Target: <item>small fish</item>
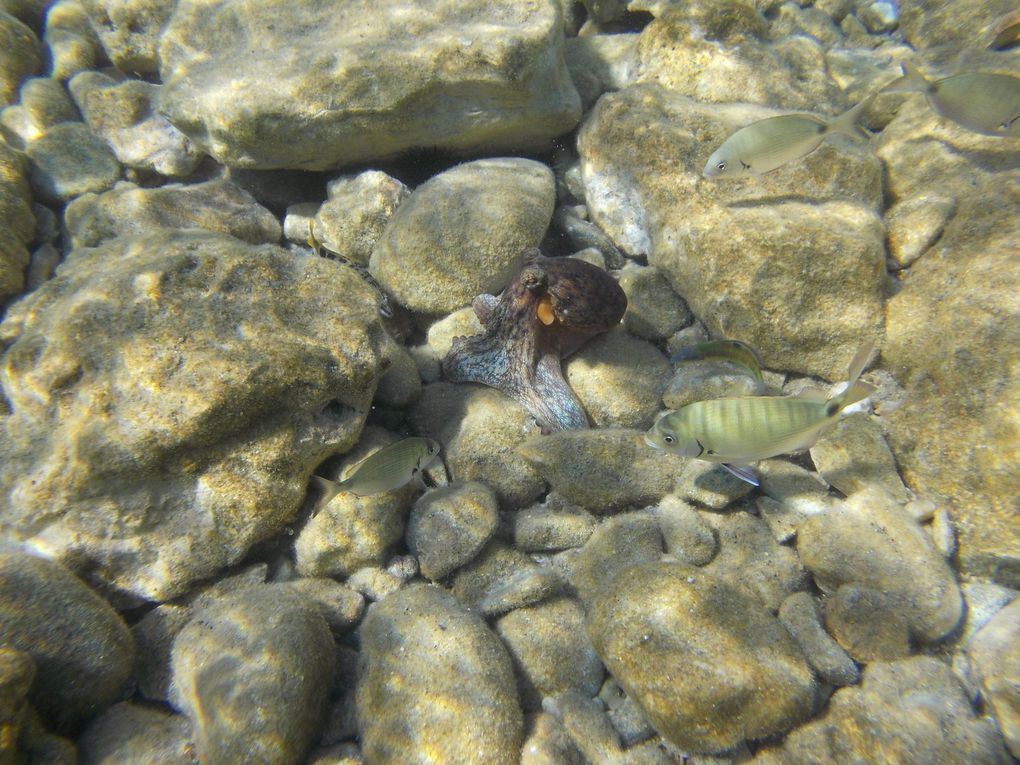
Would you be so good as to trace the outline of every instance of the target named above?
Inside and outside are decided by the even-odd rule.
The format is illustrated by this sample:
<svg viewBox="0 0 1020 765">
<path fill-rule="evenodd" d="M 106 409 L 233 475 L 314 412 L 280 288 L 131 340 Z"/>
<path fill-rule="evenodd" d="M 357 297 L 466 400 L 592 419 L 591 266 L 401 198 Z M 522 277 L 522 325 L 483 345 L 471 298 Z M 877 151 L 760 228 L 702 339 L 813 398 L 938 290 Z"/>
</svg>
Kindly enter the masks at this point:
<svg viewBox="0 0 1020 765">
<path fill-rule="evenodd" d="M 790 397 L 746 397 L 724 398 L 696 402 L 661 415 L 644 437 L 648 445 L 678 454 L 721 463 L 737 476 L 755 485 L 758 481 L 747 463 L 811 447 L 823 432 L 837 421 L 843 409 L 869 396 L 874 391 L 874 387 L 857 379 L 871 355 L 872 345 L 868 344 L 856 354 L 849 368 L 847 389 L 829 399 L 817 391 Z"/>
<path fill-rule="evenodd" d="M 671 361 L 701 360 L 716 359 L 730 361 L 747 369 L 750 374 L 759 384 L 764 384 L 761 371 L 763 364 L 759 354 L 753 347 L 741 341 L 733 339 L 723 339 L 698 343 L 692 346 L 680 349 L 671 356 Z"/>
<path fill-rule="evenodd" d="M 867 134 L 854 123 L 868 100 L 864 100 L 829 122 L 813 114 L 797 113 L 766 118 L 735 131 L 709 158 L 702 173 L 709 178 L 741 178 L 749 175 L 760 176 L 796 159 L 802 158 L 817 148 L 828 135 L 838 133 L 867 138 Z"/>
<path fill-rule="evenodd" d="M 323 489 L 323 495 L 316 504 L 323 508 L 337 493 L 348 492 L 361 496 L 395 490 L 414 480 L 421 480 L 421 474 L 436 458 L 440 450 L 440 444 L 430 438 L 410 437 L 393 443 L 373 453 L 357 465 L 346 479 L 337 482 L 314 475 L 313 480 Z"/>
<path fill-rule="evenodd" d="M 993 50 L 1008 50 L 1020 45 L 1020 10 L 1007 15 L 1000 20 L 995 26 L 992 31 L 992 40 L 987 47 Z"/>
<path fill-rule="evenodd" d="M 915 68 L 908 64 L 902 63 L 904 76 L 885 86 L 881 93 L 918 91 L 924 93 L 931 108 L 939 115 L 955 122 L 968 130 L 986 135 L 1020 137 L 1020 78 L 1003 74 L 978 72 L 960 74 L 937 80 L 928 80 Z"/>
</svg>

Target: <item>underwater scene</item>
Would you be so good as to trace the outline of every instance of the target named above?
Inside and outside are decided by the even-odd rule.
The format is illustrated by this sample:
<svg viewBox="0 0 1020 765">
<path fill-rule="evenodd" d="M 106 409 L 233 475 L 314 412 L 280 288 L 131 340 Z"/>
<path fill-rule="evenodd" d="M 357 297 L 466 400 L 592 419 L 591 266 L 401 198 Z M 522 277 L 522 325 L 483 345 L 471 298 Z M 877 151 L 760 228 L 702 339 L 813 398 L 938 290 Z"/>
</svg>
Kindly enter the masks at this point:
<svg viewBox="0 0 1020 765">
<path fill-rule="evenodd" d="M 1003 0 L 0 0 L 0 765 L 862 765 L 1007 765 L 1020 761 L 1020 2 Z"/>
</svg>

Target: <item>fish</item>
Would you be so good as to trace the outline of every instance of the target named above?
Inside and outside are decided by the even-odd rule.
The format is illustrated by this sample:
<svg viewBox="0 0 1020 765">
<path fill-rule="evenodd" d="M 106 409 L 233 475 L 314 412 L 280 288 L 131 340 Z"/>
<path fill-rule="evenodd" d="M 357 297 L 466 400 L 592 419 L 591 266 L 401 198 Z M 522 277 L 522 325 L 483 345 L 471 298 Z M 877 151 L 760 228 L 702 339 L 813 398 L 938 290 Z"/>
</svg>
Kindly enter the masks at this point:
<svg viewBox="0 0 1020 765">
<path fill-rule="evenodd" d="M 1000 20 L 995 26 L 992 31 L 992 39 L 988 46 L 989 49 L 996 50 L 1008 50 L 1017 47 L 1020 43 L 1020 10 L 1007 15 Z"/>
<path fill-rule="evenodd" d="M 322 508 L 336 495 L 343 492 L 349 492 L 357 496 L 363 496 L 396 490 L 413 480 L 421 481 L 421 475 L 438 456 L 440 451 L 440 444 L 431 438 L 409 437 L 383 447 L 360 462 L 346 478 L 338 482 L 314 475 L 312 480 L 324 491 L 316 506 Z"/>
<path fill-rule="evenodd" d="M 929 80 L 913 66 L 904 63 L 900 65 L 905 75 L 884 87 L 880 92 L 886 93 L 918 91 L 924 93 L 933 111 L 967 129 L 984 135 L 1004 137 L 1020 137 L 1020 78 L 1003 74 L 982 72 L 964 73 L 937 80 Z"/>
<path fill-rule="evenodd" d="M 731 339 L 718 340 L 702 342 L 679 350 L 671 356 L 671 362 L 691 360 L 724 360 L 732 362 L 744 367 L 759 384 L 763 384 L 762 369 L 763 363 L 759 354 L 753 347 L 739 340 Z"/>
<path fill-rule="evenodd" d="M 845 408 L 866 398 L 874 392 L 874 387 L 858 379 L 872 353 L 873 345 L 869 343 L 860 349 L 850 364 L 846 389 L 829 398 L 820 391 L 809 391 L 796 396 L 732 397 L 695 402 L 679 409 L 663 412 L 644 436 L 649 446 L 681 455 L 719 463 L 743 480 L 758 486 L 757 478 L 748 463 L 811 447 L 826 430 L 836 423 Z"/>
<path fill-rule="evenodd" d="M 740 178 L 748 176 L 759 176 L 794 160 L 802 158 L 816 149 L 829 134 L 838 133 L 867 138 L 867 134 L 856 124 L 856 120 L 866 103 L 866 99 L 830 121 L 809 113 L 793 113 L 759 120 L 738 130 L 730 136 L 710 155 L 702 174 L 708 178 Z"/>
</svg>

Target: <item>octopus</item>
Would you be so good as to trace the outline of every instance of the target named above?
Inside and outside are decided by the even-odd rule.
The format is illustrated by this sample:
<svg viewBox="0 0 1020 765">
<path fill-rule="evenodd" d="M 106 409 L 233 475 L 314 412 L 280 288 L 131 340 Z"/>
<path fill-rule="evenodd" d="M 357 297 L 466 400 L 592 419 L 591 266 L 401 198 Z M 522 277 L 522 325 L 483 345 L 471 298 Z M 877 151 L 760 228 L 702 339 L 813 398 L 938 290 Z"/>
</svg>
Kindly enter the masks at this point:
<svg viewBox="0 0 1020 765">
<path fill-rule="evenodd" d="M 455 382 L 476 382 L 498 389 L 521 404 L 535 419 L 544 432 L 587 428 L 589 424 L 583 407 L 563 377 L 561 362 L 594 335 L 607 331 L 620 322 L 627 305 L 626 296 L 614 279 L 602 269 L 577 259 L 544 257 L 535 247 L 525 251 L 525 261 L 519 272 L 499 296 L 483 294 L 473 299 L 472 306 L 484 329 L 483 334 L 456 338 L 442 365 L 445 378 Z"/>
</svg>

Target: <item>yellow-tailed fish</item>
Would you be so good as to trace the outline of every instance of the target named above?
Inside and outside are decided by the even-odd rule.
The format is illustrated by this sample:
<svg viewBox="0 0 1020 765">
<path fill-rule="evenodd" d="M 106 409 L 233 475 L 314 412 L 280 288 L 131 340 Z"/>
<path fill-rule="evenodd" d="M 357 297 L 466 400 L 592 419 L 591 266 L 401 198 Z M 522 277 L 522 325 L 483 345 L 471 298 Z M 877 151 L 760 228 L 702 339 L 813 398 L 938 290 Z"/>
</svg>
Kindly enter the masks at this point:
<svg viewBox="0 0 1020 765">
<path fill-rule="evenodd" d="M 671 361 L 700 360 L 716 359 L 729 361 L 744 367 L 759 384 L 763 384 L 762 371 L 763 363 L 757 351 L 749 345 L 741 341 L 733 339 L 718 340 L 702 342 L 679 350 L 671 356 Z"/>
<path fill-rule="evenodd" d="M 974 132 L 992 136 L 1020 137 L 1020 78 L 1003 74 L 978 72 L 960 74 L 937 80 L 928 80 L 915 68 L 905 63 L 901 65 L 905 75 L 884 87 L 881 92 L 911 92 L 916 91 L 924 93 L 931 108 L 938 114 Z"/>
<path fill-rule="evenodd" d="M 867 102 L 866 99 L 830 121 L 809 113 L 795 113 L 762 119 L 736 131 L 709 157 L 703 172 L 706 178 L 739 178 L 751 175 L 758 176 L 771 171 L 789 162 L 803 157 L 815 150 L 828 135 L 838 133 L 867 138 L 867 134 L 856 125 L 856 119 Z"/>
<path fill-rule="evenodd" d="M 757 479 L 747 463 L 811 447 L 824 431 L 836 423 L 843 409 L 869 396 L 874 391 L 874 387 L 857 379 L 871 355 L 872 345 L 868 344 L 857 353 L 850 365 L 846 390 L 828 399 L 818 391 L 790 397 L 737 397 L 700 401 L 662 414 L 644 437 L 648 445 L 683 455 L 721 463 L 740 478 L 757 486 Z"/>
<path fill-rule="evenodd" d="M 373 453 L 357 465 L 346 479 L 337 482 L 317 476 L 312 477 L 323 490 L 323 495 L 317 503 L 319 507 L 325 506 L 337 493 L 348 492 L 361 496 L 395 490 L 414 480 L 421 481 L 422 472 L 439 456 L 440 444 L 430 438 L 410 437 L 393 443 Z"/>
</svg>

